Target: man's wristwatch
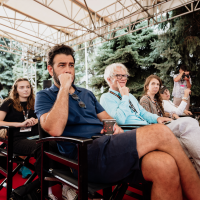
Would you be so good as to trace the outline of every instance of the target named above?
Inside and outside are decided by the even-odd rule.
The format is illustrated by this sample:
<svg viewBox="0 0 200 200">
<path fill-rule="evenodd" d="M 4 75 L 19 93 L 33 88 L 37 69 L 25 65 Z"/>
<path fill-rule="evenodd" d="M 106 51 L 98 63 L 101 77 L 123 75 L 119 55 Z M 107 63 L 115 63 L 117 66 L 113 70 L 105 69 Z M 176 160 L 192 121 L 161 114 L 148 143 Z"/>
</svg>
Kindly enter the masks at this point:
<svg viewBox="0 0 200 200">
<path fill-rule="evenodd" d="M 186 100 L 186 102 L 189 98 L 189 96 L 187 97 L 182 97 L 182 100 Z"/>
</svg>

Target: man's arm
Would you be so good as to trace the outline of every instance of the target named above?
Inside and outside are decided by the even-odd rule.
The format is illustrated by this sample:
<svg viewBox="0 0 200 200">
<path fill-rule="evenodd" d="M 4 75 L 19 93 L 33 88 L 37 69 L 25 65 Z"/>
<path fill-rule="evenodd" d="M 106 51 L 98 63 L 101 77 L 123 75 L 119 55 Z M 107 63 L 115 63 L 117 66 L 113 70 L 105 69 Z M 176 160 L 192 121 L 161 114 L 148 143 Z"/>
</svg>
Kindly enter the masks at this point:
<svg viewBox="0 0 200 200">
<path fill-rule="evenodd" d="M 97 114 L 98 119 L 102 122 L 103 119 L 114 119 L 105 111 L 102 112 Z"/>
<path fill-rule="evenodd" d="M 69 89 L 71 86 L 72 75 L 68 73 L 64 73 L 59 76 L 59 78 L 61 85 L 58 93 L 57 98 L 51 110 L 47 113 L 43 114 L 40 118 L 40 122 L 43 129 L 53 136 L 61 136 L 67 123 L 69 110 Z"/>
</svg>

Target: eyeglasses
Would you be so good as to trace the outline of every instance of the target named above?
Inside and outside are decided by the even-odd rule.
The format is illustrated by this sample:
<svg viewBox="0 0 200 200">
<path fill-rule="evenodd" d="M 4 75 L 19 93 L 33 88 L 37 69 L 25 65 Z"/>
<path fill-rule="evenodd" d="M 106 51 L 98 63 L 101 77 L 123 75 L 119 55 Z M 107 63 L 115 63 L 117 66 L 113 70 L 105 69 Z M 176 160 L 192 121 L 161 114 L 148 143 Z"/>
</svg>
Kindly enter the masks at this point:
<svg viewBox="0 0 200 200">
<path fill-rule="evenodd" d="M 117 78 L 117 79 L 121 80 L 123 78 L 127 80 L 128 80 L 129 75 L 124 74 L 126 75 L 119 74 L 115 74 L 112 76 L 116 76 Z"/>
<path fill-rule="evenodd" d="M 84 102 L 82 101 L 81 100 L 78 96 L 79 95 L 73 94 L 71 95 L 70 95 L 74 100 L 78 101 L 79 106 L 82 108 L 86 108 L 86 106 Z"/>
</svg>

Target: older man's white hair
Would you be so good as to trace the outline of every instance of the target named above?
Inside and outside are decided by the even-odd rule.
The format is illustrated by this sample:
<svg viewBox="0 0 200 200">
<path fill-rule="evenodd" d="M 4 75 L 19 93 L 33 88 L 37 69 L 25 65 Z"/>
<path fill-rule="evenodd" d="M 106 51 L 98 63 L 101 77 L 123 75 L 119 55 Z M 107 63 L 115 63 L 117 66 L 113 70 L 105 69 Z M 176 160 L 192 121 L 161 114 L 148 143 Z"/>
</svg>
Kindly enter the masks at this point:
<svg viewBox="0 0 200 200">
<path fill-rule="evenodd" d="M 108 84 L 109 86 L 109 83 L 107 79 L 108 78 L 113 76 L 114 74 L 114 72 L 118 67 L 122 69 L 126 72 L 127 75 L 129 75 L 128 70 L 125 66 L 126 65 L 124 65 L 120 63 L 114 63 L 112 64 L 107 66 L 104 73 L 104 78 L 105 80 Z"/>
</svg>

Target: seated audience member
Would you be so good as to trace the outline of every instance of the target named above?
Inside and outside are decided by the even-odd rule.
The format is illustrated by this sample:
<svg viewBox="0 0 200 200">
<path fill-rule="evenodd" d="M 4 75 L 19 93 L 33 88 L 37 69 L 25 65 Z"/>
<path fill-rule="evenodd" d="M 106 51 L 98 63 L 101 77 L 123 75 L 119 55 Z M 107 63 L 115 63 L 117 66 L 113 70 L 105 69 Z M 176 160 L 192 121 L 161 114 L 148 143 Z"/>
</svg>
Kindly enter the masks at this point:
<svg viewBox="0 0 200 200">
<path fill-rule="evenodd" d="M 27 79 L 21 78 L 16 80 L 9 94 L 9 98 L 5 99 L 3 103 L 0 108 L 0 126 L 12 126 L 17 127 L 14 129 L 13 140 L 14 140 L 13 145 L 13 150 L 16 154 L 32 156 L 36 148 L 36 143 L 32 140 L 28 140 L 27 137 L 31 136 L 38 135 L 38 128 L 37 123 L 38 121 L 36 116 L 34 113 L 34 104 L 35 100 L 32 87 Z M 24 166 L 19 171 L 22 175 L 23 178 L 27 178 L 28 176 L 32 174 L 30 170 Z"/>
<path fill-rule="evenodd" d="M 169 124 L 167 125 L 172 131 L 175 135 L 181 144 L 184 150 L 187 155 L 192 157 L 196 168 L 200 176 L 200 150 L 199 146 L 200 136 L 200 129 L 198 121 L 190 117 L 179 118 L 177 114 L 173 113 L 170 113 L 178 120 L 174 120 Z M 164 109 L 162 105 L 162 98 L 159 91 L 161 84 L 162 86 L 162 82 L 161 80 L 158 76 L 154 75 L 150 75 L 146 80 L 144 86 L 144 96 L 141 98 L 140 103 L 148 112 L 154 113 L 160 116 L 164 116 Z M 186 91 L 187 94 L 190 91 Z"/>
<path fill-rule="evenodd" d="M 36 145 L 36 141 L 27 139 L 27 137 L 34 136 L 39 134 L 38 129 L 38 120 L 34 111 L 35 95 L 34 95 L 32 86 L 29 81 L 25 78 L 18 78 L 13 85 L 8 98 L 4 100 L 4 101 L 0 108 L 0 126 L 14 126 L 13 137 L 13 150 L 15 154 L 23 155 L 19 157 L 28 156 L 34 156 L 36 159 L 35 166 L 36 172 L 40 177 L 41 165 L 41 154 L 40 145 Z M 24 179 L 32 172 L 27 168 L 23 166 L 20 170 Z M 57 200 L 52 193 L 51 187 L 49 187 L 49 197 L 53 200 Z M 50 149 L 55 152 L 55 145 L 52 141 L 50 144 Z"/>
<path fill-rule="evenodd" d="M 191 91 L 189 88 L 185 89 L 184 93 L 184 97 L 183 97 L 181 102 L 179 106 L 176 106 L 170 99 L 170 93 L 166 86 L 163 86 L 163 84 L 160 88 L 160 93 L 162 100 L 163 107 L 165 112 L 169 113 L 171 117 L 174 113 L 175 114 L 179 116 L 180 115 L 191 115 L 193 114 L 189 111 L 185 109 L 187 105 L 187 100 Z"/>
<path fill-rule="evenodd" d="M 181 146 L 170 130 L 165 126 L 161 124 L 156 124 L 143 127 L 133 130 L 125 132 L 116 124 L 114 128 L 114 135 L 106 135 L 94 140 L 92 144 L 88 145 L 88 179 L 92 182 L 98 182 L 111 183 L 122 179 L 134 173 L 139 176 L 141 171 L 144 179 L 153 182 L 151 199 L 173 200 L 182 199 L 182 192 L 191 200 L 200 200 L 200 181 L 198 176 L 191 163 L 182 149 Z M 46 131 L 53 136 L 77 136 L 86 138 L 90 138 L 95 135 L 100 135 L 103 131 L 102 119 L 112 119 L 99 103 L 91 91 L 74 86 L 75 73 L 74 66 L 75 62 L 73 49 L 65 45 L 56 45 L 50 51 L 48 55 L 48 70 L 54 81 L 54 85 L 50 88 L 38 92 L 36 97 L 35 110 L 42 127 Z M 58 142 L 59 151 L 64 155 L 69 158 L 77 159 L 77 149 L 76 145 L 66 142 Z M 126 81 L 127 75 L 126 71 L 121 70 L 109 77 L 110 81 L 112 79 L 117 89 L 117 78 L 123 82 Z M 145 114 L 149 117 L 149 121 L 156 123 L 157 119 L 161 123 L 167 119 L 148 113 Z M 121 94 L 128 97 L 123 98 L 123 103 L 129 105 L 129 98 L 128 89 L 120 86 Z M 112 95 L 113 103 L 109 104 L 111 108 L 117 104 L 119 105 L 117 96 Z M 77 176 L 77 171 L 73 170 L 74 175 Z M 131 108 L 128 116 L 133 112 Z M 146 112 L 143 108 L 142 112 Z M 114 93 L 119 93 L 119 90 Z"/>
<path fill-rule="evenodd" d="M 179 106 L 182 101 L 182 99 L 184 96 L 184 90 L 188 88 L 189 89 L 191 89 L 192 81 L 190 76 L 189 71 L 188 71 L 186 66 L 182 64 L 179 68 L 179 74 L 175 74 L 173 78 L 174 82 L 174 85 L 172 93 L 173 99 L 173 103 L 177 106 Z M 190 102 L 190 97 L 188 97 L 187 104 L 185 109 L 188 110 L 189 110 Z"/>
</svg>

